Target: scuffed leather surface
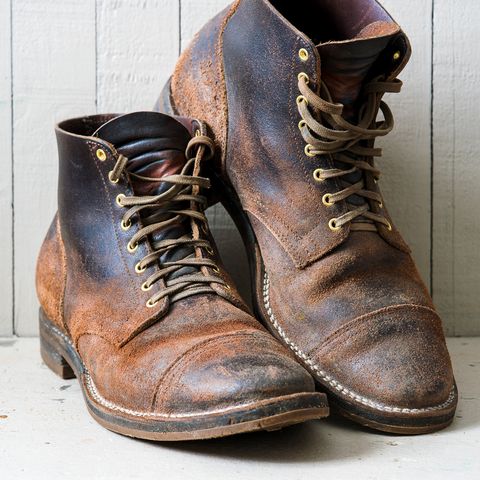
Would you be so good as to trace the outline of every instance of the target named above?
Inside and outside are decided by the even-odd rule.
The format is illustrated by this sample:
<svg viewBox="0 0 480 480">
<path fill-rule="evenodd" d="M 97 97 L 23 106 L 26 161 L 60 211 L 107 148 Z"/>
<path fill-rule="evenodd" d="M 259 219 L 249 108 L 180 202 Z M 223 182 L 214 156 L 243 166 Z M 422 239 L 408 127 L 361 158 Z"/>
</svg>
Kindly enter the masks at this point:
<svg viewBox="0 0 480 480">
<path fill-rule="evenodd" d="M 203 414 L 212 409 L 225 408 L 291 393 L 314 392 L 313 379 L 294 359 L 249 313 L 233 286 L 228 300 L 212 293 L 189 296 L 170 305 L 166 303 L 158 309 L 149 309 L 144 305 L 152 292 L 141 292 L 140 285 L 145 279 L 134 271 L 134 265 L 148 250 L 149 244 L 145 241 L 134 255 L 127 253 L 126 246 L 133 233 L 121 231 L 120 225 L 123 209 L 116 205 L 115 198 L 118 193 L 130 193 L 133 187 L 122 181 L 115 185 L 108 181 L 108 174 L 115 162 L 116 149 L 112 144 L 92 135 L 106 122 L 111 121 L 109 141 L 129 146 L 131 155 L 138 160 L 144 146 L 151 156 L 153 149 L 182 152 L 194 129 L 192 121 L 179 119 L 182 124 L 164 115 L 148 113 L 126 117 L 114 125 L 115 115 L 103 115 L 65 121 L 57 127 L 60 167 L 58 225 L 55 219 L 42 247 L 38 262 L 37 285 L 41 305 L 50 320 L 54 321 L 72 340 L 100 395 L 118 406 L 139 412 L 155 412 L 161 414 Z M 178 158 L 169 154 L 153 162 L 155 171 L 175 168 Z M 141 126 L 152 132 L 151 115 L 155 115 L 158 123 L 154 141 L 140 142 L 140 137 L 149 135 Z M 95 154 L 98 147 L 107 153 L 106 161 L 100 161 Z M 220 275 L 230 281 L 219 260 Z M 168 158 L 173 158 L 173 165 L 168 166 Z M 62 264 L 64 243 L 65 260 Z"/>
<path fill-rule="evenodd" d="M 339 186 L 334 179 L 315 184 L 312 177 L 313 168 L 332 168 L 327 158 L 308 158 L 303 153 L 304 143 L 297 129 L 298 117 L 295 101 L 298 94 L 297 74 L 302 71 L 308 74 L 311 84 L 318 86 L 322 63 L 315 44 L 273 8 L 268 0 L 240 0 L 226 26 L 221 41 L 210 36 L 222 34 L 207 28 L 200 31 L 190 48 L 199 54 L 198 61 L 213 54 L 196 49 L 196 44 L 221 43 L 227 98 L 222 108 L 228 111 L 227 149 L 222 152 L 226 171 L 219 171 L 226 183 L 233 185 L 253 228 L 270 282 L 270 304 L 276 320 L 289 339 L 304 353 L 348 386 L 379 401 L 412 408 L 445 402 L 454 384 L 452 369 L 441 328 L 441 322 L 434 310 L 431 298 L 398 231 L 380 227 L 378 233 L 350 231 L 346 228 L 334 233 L 327 228 L 328 220 L 345 212 L 345 203 L 326 208 L 320 200 L 325 193 L 339 191 Z M 337 11 L 336 21 L 345 25 L 337 38 L 325 38 L 321 40 L 342 40 L 374 22 L 394 22 L 374 0 L 348 1 L 353 9 Z M 407 37 L 400 31 L 387 42 L 382 61 L 388 78 L 395 78 L 409 59 L 410 49 Z M 217 127 L 209 111 L 195 105 L 190 112 Z M 202 103 L 217 102 L 199 82 L 195 91 Z M 301 62 L 298 57 L 300 47 L 309 52 L 309 62 Z M 311 0 L 316 4 L 331 10 L 335 5 L 331 1 Z M 353 327 L 343 337 L 345 344 L 333 340 L 337 333 L 347 331 L 346 325 Z M 183 91 L 178 87 L 172 90 L 175 107 Z M 177 75 L 187 78 L 192 73 L 183 67 Z M 398 63 L 391 62 L 395 51 L 402 55 Z M 262 291 L 256 291 L 258 303 L 263 303 Z M 355 19 L 356 7 L 363 13 Z"/>
</svg>

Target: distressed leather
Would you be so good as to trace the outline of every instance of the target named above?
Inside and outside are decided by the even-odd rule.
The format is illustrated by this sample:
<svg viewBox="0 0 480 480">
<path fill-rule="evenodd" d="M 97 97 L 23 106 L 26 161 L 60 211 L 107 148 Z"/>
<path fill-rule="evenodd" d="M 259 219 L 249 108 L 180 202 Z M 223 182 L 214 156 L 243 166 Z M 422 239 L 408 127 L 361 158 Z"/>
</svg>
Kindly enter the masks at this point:
<svg viewBox="0 0 480 480">
<path fill-rule="evenodd" d="M 411 56 L 408 39 L 386 11 L 374 0 L 308 0 L 301 4 L 279 0 L 237 0 L 201 30 L 179 60 L 171 80 L 171 107 L 180 115 L 199 116 L 211 126 L 218 145 L 216 173 L 235 193 L 256 237 L 249 240 L 261 253 L 261 264 L 255 267 L 262 277 L 255 286 L 259 313 L 275 334 L 292 348 L 300 359 L 329 391 L 351 404 L 366 398 L 373 409 L 417 414 L 456 405 L 456 397 L 453 374 L 440 320 L 412 259 L 408 248 L 387 212 L 382 210 L 393 228 L 379 226 L 375 232 L 354 231 L 347 225 L 334 232 L 328 226 L 328 220 L 348 212 L 346 200 L 327 207 L 322 202 L 323 195 L 342 189 L 336 178 L 316 183 L 311 175 L 315 168 L 333 169 L 335 164 L 328 156 L 307 157 L 304 152 L 305 142 L 297 127 L 300 118 L 296 103 L 299 94 L 297 74 L 303 72 L 308 75 L 311 87 L 319 91 L 321 79 L 329 85 L 334 99 L 349 106 L 345 113 L 354 116 L 362 98 L 361 89 L 366 78 L 381 74 L 386 81 L 396 78 Z M 305 62 L 298 56 L 302 47 L 309 54 Z M 365 180 L 372 187 L 374 179 L 370 177 Z M 184 101 L 196 96 L 197 102 Z M 205 64 L 211 68 L 203 75 Z"/>
<path fill-rule="evenodd" d="M 49 319 L 71 341 L 89 372 L 99 394 L 109 402 L 132 411 L 177 414 L 202 413 L 293 393 L 314 391 L 314 381 L 285 348 L 270 335 L 250 313 L 234 288 L 218 257 L 210 233 L 204 233 L 215 249 L 213 255 L 226 286 L 217 285 L 221 295 L 214 292 L 192 295 L 172 303 L 167 300 L 152 308 L 145 307 L 151 292 L 143 292 L 139 286 L 151 272 L 135 273 L 135 263 L 151 250 L 151 240 L 142 242 L 134 253 L 127 252 L 127 243 L 135 230 L 142 226 L 138 220 L 127 233 L 119 227 L 124 210 L 115 203 L 117 194 L 138 194 L 139 185 L 125 177 L 117 183 L 109 182 L 109 175 L 120 153 L 132 157 L 131 170 L 159 178 L 177 172 L 185 162 L 185 148 L 197 129 L 204 134 L 204 127 L 198 122 L 151 112 L 123 115 L 101 115 L 68 120 L 56 127 L 59 155 L 58 211 L 41 249 L 37 267 L 37 290 L 41 306 Z M 189 233 L 189 223 L 182 222 L 158 234 L 171 238 Z M 107 154 L 103 160 L 96 154 L 100 148 Z M 151 188 L 156 192 L 163 188 L 156 182 Z M 154 289 L 164 288 L 164 284 L 156 281 Z M 170 260 L 164 256 L 160 263 Z"/>
</svg>

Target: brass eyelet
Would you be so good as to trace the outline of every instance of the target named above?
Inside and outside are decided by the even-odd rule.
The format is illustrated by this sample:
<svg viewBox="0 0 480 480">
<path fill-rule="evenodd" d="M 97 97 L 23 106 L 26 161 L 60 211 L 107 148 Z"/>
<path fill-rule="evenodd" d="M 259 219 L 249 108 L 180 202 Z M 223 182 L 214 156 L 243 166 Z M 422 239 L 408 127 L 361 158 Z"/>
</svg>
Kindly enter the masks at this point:
<svg viewBox="0 0 480 480">
<path fill-rule="evenodd" d="M 298 124 L 298 128 L 301 130 L 307 125 L 305 120 L 301 120 Z"/>
<path fill-rule="evenodd" d="M 214 254 L 214 250 L 209 246 L 206 246 L 205 249 L 209 255 L 213 255 Z"/>
<path fill-rule="evenodd" d="M 132 224 L 130 220 L 129 220 L 126 222 L 125 223 L 122 219 L 121 224 L 121 228 L 123 231 L 127 231 L 131 228 Z"/>
<path fill-rule="evenodd" d="M 141 286 L 141 290 L 146 292 L 147 291 L 151 290 L 153 285 L 154 284 L 148 285 L 147 286 L 147 282 L 144 282 Z"/>
<path fill-rule="evenodd" d="M 324 180 L 321 176 L 323 172 L 323 169 L 319 168 L 318 168 L 314 170 L 313 175 L 314 180 L 318 182 L 323 182 Z"/>
<path fill-rule="evenodd" d="M 124 207 L 122 203 L 121 202 L 122 199 L 126 197 L 124 194 L 118 194 L 116 198 L 116 202 L 118 206 L 123 208 Z"/>
<path fill-rule="evenodd" d="M 146 302 L 146 306 L 149 308 L 153 308 L 158 302 L 158 300 L 154 302 L 153 303 L 151 299 L 150 299 Z"/>
<path fill-rule="evenodd" d="M 147 267 L 141 267 L 140 262 L 138 262 L 135 266 L 135 271 L 137 274 L 141 274 L 141 273 L 145 272 L 146 268 Z"/>
<path fill-rule="evenodd" d="M 131 245 L 130 241 L 127 245 L 127 249 L 129 253 L 134 253 L 138 248 L 138 243 L 135 243 L 135 245 Z"/>
<path fill-rule="evenodd" d="M 119 179 L 114 180 L 112 179 L 113 171 L 109 171 L 108 176 L 108 180 L 109 178 L 110 183 L 115 184 L 117 184 L 119 180 Z"/>
<path fill-rule="evenodd" d="M 329 200 L 331 195 L 330 193 L 327 193 L 323 195 L 322 199 L 322 203 L 327 206 L 331 206 L 334 205 L 334 202 L 332 202 Z"/>
<path fill-rule="evenodd" d="M 393 59 L 394 61 L 398 61 L 399 60 L 401 56 L 401 52 L 400 51 L 396 51 L 393 55 Z"/>
<path fill-rule="evenodd" d="M 195 137 L 197 137 L 201 136 L 201 133 L 199 129 L 198 128 L 195 132 Z"/>
<path fill-rule="evenodd" d="M 106 153 L 102 148 L 101 150 L 100 148 L 96 150 L 96 155 L 99 160 L 103 162 L 104 161 L 105 161 L 107 157 Z"/>
<path fill-rule="evenodd" d="M 301 48 L 298 53 L 299 58 L 303 61 L 307 61 L 309 57 L 309 53 L 308 52 L 305 48 Z"/>
<path fill-rule="evenodd" d="M 224 286 L 226 290 L 231 290 L 231 286 L 227 284 L 224 285 Z"/>
<path fill-rule="evenodd" d="M 300 105 L 301 103 L 305 103 L 305 105 L 308 105 L 308 101 L 305 96 L 301 95 L 299 95 L 298 97 L 297 95 L 296 101 L 297 105 Z"/>
<path fill-rule="evenodd" d="M 315 157 L 316 155 L 310 150 L 314 147 L 310 144 L 307 144 L 305 147 L 304 151 L 307 156 L 311 157 Z"/>
<path fill-rule="evenodd" d="M 305 79 L 305 83 L 308 84 L 309 82 L 309 76 L 304 72 L 300 72 L 297 77 L 299 81 L 303 78 Z"/>
<path fill-rule="evenodd" d="M 381 210 L 383 207 L 383 202 L 380 202 L 378 205 L 378 206 Z"/>
<path fill-rule="evenodd" d="M 392 226 L 390 222 L 388 220 L 387 223 L 386 227 L 388 231 L 392 231 Z"/>
<path fill-rule="evenodd" d="M 212 269 L 215 273 L 219 274 L 220 273 L 220 269 L 216 266 L 212 267 Z"/>
<path fill-rule="evenodd" d="M 341 229 L 341 227 L 336 225 L 336 218 L 333 218 L 329 220 L 328 225 L 331 231 L 337 231 Z"/>
</svg>

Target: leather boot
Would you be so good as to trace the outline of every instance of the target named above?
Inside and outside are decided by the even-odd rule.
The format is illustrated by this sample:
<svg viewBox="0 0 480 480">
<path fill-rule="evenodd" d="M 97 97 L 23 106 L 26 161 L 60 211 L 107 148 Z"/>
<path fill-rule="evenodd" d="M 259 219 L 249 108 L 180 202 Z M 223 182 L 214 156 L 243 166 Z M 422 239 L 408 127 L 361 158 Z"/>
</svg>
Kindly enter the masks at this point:
<svg viewBox="0 0 480 480">
<path fill-rule="evenodd" d="M 206 202 L 204 192 L 210 181 L 200 175 L 201 163 L 213 154 L 213 143 L 200 122 L 173 118 L 156 112 L 140 112 L 121 116 L 101 115 L 63 121 L 56 129 L 59 153 L 58 210 L 40 252 L 37 269 L 37 290 L 41 306 L 40 317 L 41 351 L 45 364 L 64 378 L 78 377 L 88 409 L 100 424 L 118 433 L 151 440 L 179 440 L 208 438 L 261 429 L 274 429 L 313 418 L 327 416 L 326 395 L 317 393 L 311 375 L 296 362 L 292 354 L 271 336 L 248 312 L 221 264 L 203 212 Z"/>
<path fill-rule="evenodd" d="M 225 192 L 223 201 L 245 238 L 252 268 L 256 314 L 314 376 L 320 389 L 329 392 L 331 404 L 343 414 L 371 428 L 400 433 L 423 433 L 440 429 L 452 422 L 457 402 L 457 393 L 441 322 L 410 255 L 410 251 L 389 217 L 378 185 L 379 171 L 373 160 L 382 153 L 373 145 L 376 138 L 388 134 L 393 126 L 393 115 L 382 99 L 385 92 L 398 92 L 402 83 L 395 79 L 410 57 L 410 45 L 403 31 L 375 0 L 306 0 L 298 3 L 285 0 L 238 0 L 204 26 L 181 57 L 170 82 L 164 89 L 156 109 L 200 117 L 211 126 L 218 147 L 214 171 Z"/>
</svg>

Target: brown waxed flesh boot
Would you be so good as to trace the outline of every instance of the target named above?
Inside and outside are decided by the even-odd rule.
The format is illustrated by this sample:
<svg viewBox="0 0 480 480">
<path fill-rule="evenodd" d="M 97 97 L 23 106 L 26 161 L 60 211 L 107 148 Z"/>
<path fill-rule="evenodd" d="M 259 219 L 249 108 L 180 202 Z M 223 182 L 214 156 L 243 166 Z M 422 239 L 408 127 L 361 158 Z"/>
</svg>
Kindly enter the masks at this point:
<svg viewBox="0 0 480 480">
<path fill-rule="evenodd" d="M 313 378 L 278 341 L 272 337 L 248 311 L 232 284 L 219 259 L 204 213 L 209 180 L 200 175 L 201 163 L 212 156 L 214 145 L 200 122 L 151 112 L 140 112 L 124 115 L 99 115 L 63 121 L 56 128 L 59 153 L 58 210 L 40 252 L 36 280 L 40 306 L 41 353 L 46 364 L 64 378 L 78 377 L 90 413 L 103 426 L 121 434 L 152 440 L 185 440 L 218 437 L 262 429 L 273 430 L 328 414 L 326 395 L 316 392 Z"/>
<path fill-rule="evenodd" d="M 223 201 L 244 236 L 250 259 L 256 314 L 275 336 L 293 351 L 299 361 L 312 373 L 320 390 L 328 392 L 330 404 L 340 413 L 364 425 L 384 431 L 409 434 L 426 433 L 443 428 L 452 422 L 457 402 L 457 392 L 442 327 L 429 294 L 416 269 L 409 250 L 387 212 L 378 185 L 379 172 L 373 160 L 382 152 L 374 146 L 375 138 L 389 133 L 394 125 L 391 112 L 382 99 L 384 93 L 400 91 L 401 82 L 395 79 L 410 57 L 410 44 L 401 29 L 375 0 L 306 0 L 300 3 L 283 0 L 238 0 L 211 20 L 194 39 L 179 60 L 173 76 L 162 92 L 156 109 L 182 115 L 197 116 L 210 125 L 217 147 L 212 175 L 224 191 Z"/>
</svg>

